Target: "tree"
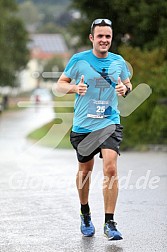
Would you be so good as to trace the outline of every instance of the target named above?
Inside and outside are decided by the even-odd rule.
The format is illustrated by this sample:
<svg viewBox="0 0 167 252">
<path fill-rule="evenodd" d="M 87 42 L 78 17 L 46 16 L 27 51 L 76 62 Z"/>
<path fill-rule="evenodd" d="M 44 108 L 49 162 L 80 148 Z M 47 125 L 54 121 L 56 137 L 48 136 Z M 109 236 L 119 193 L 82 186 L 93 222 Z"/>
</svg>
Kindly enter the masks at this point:
<svg viewBox="0 0 167 252">
<path fill-rule="evenodd" d="M 1 36 L 0 43 L 0 59 L 1 57 L 0 66 L 0 86 L 16 86 L 16 78 L 17 74 L 22 68 L 26 66 L 28 59 L 29 52 L 27 46 L 28 39 L 28 35 L 26 31 L 22 22 L 16 16 L 17 10 L 17 6 L 14 0 L 1 0 L 0 3 L 0 38 Z"/>
<path fill-rule="evenodd" d="M 34 3 L 30 1 L 27 1 L 20 4 L 19 9 L 19 17 L 23 20 L 26 25 L 28 25 L 37 24 L 40 20 L 40 15 L 38 11 L 38 9 Z"/>
<path fill-rule="evenodd" d="M 38 0 L 16 0 L 19 4 L 19 16 L 24 22 L 24 23 L 30 27 L 27 28 L 35 30 L 39 28 L 40 30 L 44 24 L 44 26 L 51 23 L 52 23 L 59 26 L 66 26 L 66 25 L 69 20 L 70 16 L 70 12 L 67 11 L 68 6 L 70 2 L 70 0 L 61 0 L 61 2 L 58 0 L 47 0 L 49 1 L 42 0 L 36 1 Z M 63 13 L 65 15 L 62 17 Z"/>
<path fill-rule="evenodd" d="M 62 58 L 60 57 L 55 57 L 51 59 L 45 63 L 44 67 L 43 72 L 47 72 L 52 73 L 52 71 L 55 75 L 58 72 L 63 72 L 64 68 L 64 63 Z M 54 77 L 51 77 L 46 79 L 44 78 L 45 81 L 49 80 L 54 82 L 58 80 L 59 76 L 59 75 L 53 78 Z"/>
<path fill-rule="evenodd" d="M 145 144 L 167 144 L 167 112 L 166 114 L 167 96 L 166 82 L 167 76 L 167 61 L 165 60 L 165 56 L 164 49 L 155 48 L 154 50 L 150 51 L 145 49 L 144 51 L 138 48 L 133 48 L 129 46 L 121 46 L 119 50 L 121 54 L 133 66 L 133 72 L 134 74 L 132 78 L 133 88 L 134 88 L 141 83 L 146 83 L 152 89 L 152 93 L 148 99 L 133 112 L 130 116 L 126 117 L 122 117 L 121 120 L 124 126 L 124 132 L 125 140 L 122 146 L 126 148 L 132 148 L 136 145 Z"/>
<path fill-rule="evenodd" d="M 80 44 L 84 45 L 88 44 L 88 40 L 89 28 L 91 23 L 94 19 L 103 17 L 111 19 L 113 23 L 114 38 L 112 50 L 116 50 L 117 47 L 122 43 L 122 39 L 126 33 L 130 36 L 129 44 L 133 46 L 137 46 L 141 48 L 146 48 L 151 49 L 155 47 L 166 47 L 167 35 L 167 1 L 151 0 L 142 0 L 138 1 L 130 0 L 109 0 L 111 1 L 105 0 L 101 1 L 93 0 L 72 0 L 72 7 L 81 12 L 81 18 L 73 23 L 73 27 L 72 31 L 80 37 Z"/>
<path fill-rule="evenodd" d="M 60 33 L 62 34 L 65 33 L 63 28 L 58 26 L 58 25 L 52 22 L 48 22 L 50 23 L 47 23 L 41 26 L 37 29 L 37 33 L 47 33 L 51 34 Z"/>
<path fill-rule="evenodd" d="M 32 0 L 32 2 L 34 2 L 36 4 L 59 4 L 60 2 L 60 0 L 46 0 L 48 1 L 44 0 Z M 68 4 L 69 0 L 61 0 L 61 4 L 62 3 Z M 16 0 L 16 2 L 21 3 L 28 1 L 26 0 Z"/>
</svg>

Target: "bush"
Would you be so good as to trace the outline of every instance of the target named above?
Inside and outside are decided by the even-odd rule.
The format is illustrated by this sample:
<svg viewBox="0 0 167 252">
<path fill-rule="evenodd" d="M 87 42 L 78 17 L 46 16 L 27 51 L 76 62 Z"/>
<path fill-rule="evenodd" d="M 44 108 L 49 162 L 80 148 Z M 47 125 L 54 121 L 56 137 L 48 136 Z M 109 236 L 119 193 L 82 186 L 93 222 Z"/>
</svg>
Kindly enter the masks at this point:
<svg viewBox="0 0 167 252">
<path fill-rule="evenodd" d="M 165 49 L 156 49 L 152 51 L 147 51 L 149 50 L 142 51 L 138 48 L 133 48 L 128 46 L 124 46 L 119 48 L 120 54 L 132 65 L 133 69 L 133 74 L 132 83 L 134 88 L 141 83 L 145 83 L 149 85 L 152 89 L 152 93 L 148 99 L 141 105 L 129 116 L 121 120 L 124 127 L 124 137 L 123 148 L 133 148 L 138 145 L 149 144 L 151 143 L 156 144 L 163 144 L 167 143 L 166 136 L 167 123 L 166 108 L 166 103 L 160 104 L 162 100 L 166 100 L 167 94 L 166 84 L 167 74 L 167 63 L 165 57 Z"/>
</svg>

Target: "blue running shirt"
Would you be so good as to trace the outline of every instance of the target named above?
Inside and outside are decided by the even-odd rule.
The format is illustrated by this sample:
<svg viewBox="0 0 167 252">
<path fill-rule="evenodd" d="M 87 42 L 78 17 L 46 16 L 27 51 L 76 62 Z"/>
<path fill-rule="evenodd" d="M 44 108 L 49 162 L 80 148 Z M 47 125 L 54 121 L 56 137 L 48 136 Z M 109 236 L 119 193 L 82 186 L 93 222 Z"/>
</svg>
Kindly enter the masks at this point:
<svg viewBox="0 0 167 252">
<path fill-rule="evenodd" d="M 82 75 L 84 75 L 84 82 L 87 86 L 87 93 L 83 96 L 76 94 L 75 99 L 73 124 L 72 131 L 79 133 L 86 133 L 101 129 L 106 127 L 112 124 L 120 124 L 120 114 L 117 107 L 118 105 L 118 98 L 115 89 L 119 76 L 122 81 L 128 78 L 130 74 L 125 61 L 120 55 L 109 52 L 107 58 L 97 58 L 93 53 L 91 49 L 87 51 L 81 52 L 73 55 L 69 61 L 64 71 L 65 75 L 72 80 L 75 80 L 75 84 L 79 83 Z"/>
</svg>

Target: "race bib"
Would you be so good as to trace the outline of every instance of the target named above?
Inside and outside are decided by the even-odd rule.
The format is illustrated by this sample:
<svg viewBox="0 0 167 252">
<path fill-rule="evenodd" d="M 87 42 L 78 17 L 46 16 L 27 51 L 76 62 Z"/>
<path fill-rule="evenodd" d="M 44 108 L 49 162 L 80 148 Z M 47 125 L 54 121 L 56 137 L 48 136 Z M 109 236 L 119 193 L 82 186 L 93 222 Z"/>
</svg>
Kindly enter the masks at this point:
<svg viewBox="0 0 167 252">
<path fill-rule="evenodd" d="M 109 101 L 95 100 L 90 100 L 88 107 L 88 110 L 87 117 L 96 118 L 104 118 L 110 116 L 111 116 L 111 106 L 109 106 Z"/>
</svg>

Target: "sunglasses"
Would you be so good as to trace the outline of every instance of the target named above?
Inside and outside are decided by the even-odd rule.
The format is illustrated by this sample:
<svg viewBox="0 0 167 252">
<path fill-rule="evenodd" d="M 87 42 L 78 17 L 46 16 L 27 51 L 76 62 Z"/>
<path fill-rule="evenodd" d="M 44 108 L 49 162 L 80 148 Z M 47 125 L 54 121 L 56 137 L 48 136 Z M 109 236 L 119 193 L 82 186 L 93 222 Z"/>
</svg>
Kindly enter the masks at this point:
<svg viewBox="0 0 167 252">
<path fill-rule="evenodd" d="M 102 23 L 105 23 L 107 25 L 112 26 L 112 21 L 108 19 L 97 19 L 95 20 L 94 20 L 91 26 L 91 30 L 92 29 L 94 25 L 98 25 Z"/>
</svg>

